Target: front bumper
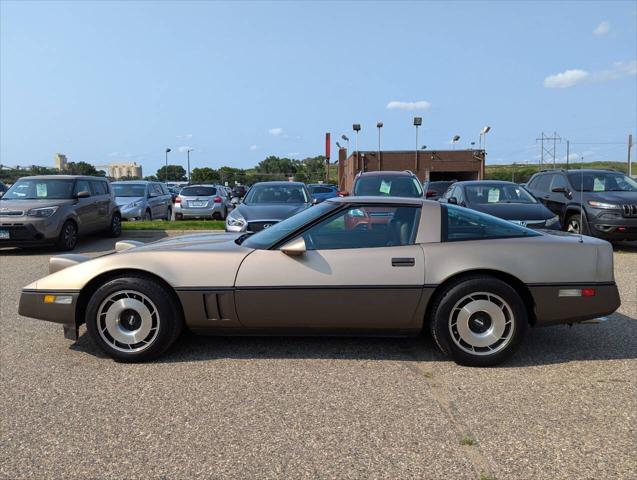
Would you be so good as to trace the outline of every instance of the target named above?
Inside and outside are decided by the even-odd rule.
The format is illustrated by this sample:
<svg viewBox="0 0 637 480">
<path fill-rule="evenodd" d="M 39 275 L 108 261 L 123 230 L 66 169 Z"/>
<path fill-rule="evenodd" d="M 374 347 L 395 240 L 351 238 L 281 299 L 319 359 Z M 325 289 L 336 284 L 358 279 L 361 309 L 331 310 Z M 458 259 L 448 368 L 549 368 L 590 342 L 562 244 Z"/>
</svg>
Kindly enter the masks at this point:
<svg viewBox="0 0 637 480">
<path fill-rule="evenodd" d="M 588 229 L 590 235 L 609 240 L 637 240 L 637 217 L 627 217 L 622 214 L 620 210 L 596 210 L 589 209 L 587 217 Z"/>
<path fill-rule="evenodd" d="M 60 324 L 64 326 L 65 337 L 75 339 L 77 338 L 76 309 L 80 292 L 74 291 L 55 291 L 33 290 L 23 289 L 20 297 L 18 313 L 22 316 L 28 317 Z M 45 296 L 52 296 L 56 296 L 56 300 L 61 300 L 61 303 L 44 303 Z"/>
<path fill-rule="evenodd" d="M 143 217 L 142 207 L 137 207 L 133 208 L 127 209 L 122 209 L 121 211 L 121 215 L 123 220 L 130 220 L 139 219 Z"/>
<path fill-rule="evenodd" d="M 0 230 L 9 231 L 9 239 L 0 239 L 0 247 L 7 247 L 36 245 L 40 245 L 54 242 L 58 238 L 60 226 L 58 221 L 54 219 L 41 219 L 26 221 L 6 221 L 3 217 L 0 221 Z"/>
<path fill-rule="evenodd" d="M 617 310 L 621 303 L 617 287 L 614 282 L 606 283 L 556 285 L 528 285 L 535 304 L 536 326 L 545 326 L 569 323 L 576 323 L 608 315 Z M 582 289 L 595 289 L 595 296 L 560 296 L 567 290 L 580 290 Z"/>
</svg>

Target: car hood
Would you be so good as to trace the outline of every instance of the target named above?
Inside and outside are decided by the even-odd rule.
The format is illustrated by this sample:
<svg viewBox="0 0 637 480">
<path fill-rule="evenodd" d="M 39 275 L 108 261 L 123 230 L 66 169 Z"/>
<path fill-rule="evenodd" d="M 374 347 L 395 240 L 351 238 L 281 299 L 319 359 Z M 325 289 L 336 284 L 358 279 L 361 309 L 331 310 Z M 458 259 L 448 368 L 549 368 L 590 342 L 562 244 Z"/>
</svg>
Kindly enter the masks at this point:
<svg viewBox="0 0 637 480">
<path fill-rule="evenodd" d="M 637 192 L 621 191 L 611 191 L 607 192 L 584 192 L 586 196 L 584 197 L 586 200 L 590 200 L 610 203 L 623 204 L 630 204 L 637 203 Z"/>
<path fill-rule="evenodd" d="M 551 218 L 555 215 L 544 206 L 538 203 L 534 204 L 506 203 L 499 203 L 497 204 L 481 204 L 471 205 L 472 209 L 498 217 L 507 220 L 543 220 Z"/>
<path fill-rule="evenodd" d="M 237 233 L 201 233 L 197 234 L 191 234 L 167 238 L 127 250 L 121 253 L 151 251 L 235 251 L 243 248 L 235 243 L 235 239 L 241 235 Z"/>
<path fill-rule="evenodd" d="M 20 200 L 0 199 L 0 212 L 7 211 L 26 211 L 35 208 L 39 208 L 51 206 L 57 206 L 70 205 L 76 203 L 76 199 L 44 199 Z"/>
<path fill-rule="evenodd" d="M 308 208 L 309 204 L 271 204 L 259 205 L 241 204 L 238 208 L 238 212 L 248 221 L 271 220 L 280 221 Z"/>
<path fill-rule="evenodd" d="M 115 201 L 118 206 L 125 206 L 130 204 L 144 199 L 144 197 L 115 197 Z"/>
</svg>

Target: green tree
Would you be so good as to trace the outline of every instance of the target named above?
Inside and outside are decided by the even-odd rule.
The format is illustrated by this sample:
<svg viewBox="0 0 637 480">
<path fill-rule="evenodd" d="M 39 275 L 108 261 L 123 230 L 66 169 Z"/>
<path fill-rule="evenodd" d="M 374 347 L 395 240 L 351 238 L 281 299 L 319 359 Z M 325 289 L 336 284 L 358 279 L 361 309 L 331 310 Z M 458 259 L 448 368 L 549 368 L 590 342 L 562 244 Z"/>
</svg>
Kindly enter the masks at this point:
<svg viewBox="0 0 637 480">
<path fill-rule="evenodd" d="M 63 173 L 75 175 L 104 176 L 104 171 L 99 171 L 92 165 L 86 162 L 81 161 L 79 162 L 69 162 L 67 163 Z"/>
<path fill-rule="evenodd" d="M 222 166 L 218 171 L 220 176 L 220 181 L 223 185 L 226 181 L 231 186 L 239 183 L 244 184 L 247 177 L 245 170 L 226 166 Z"/>
<path fill-rule="evenodd" d="M 182 166 L 178 165 L 168 165 L 167 167 L 165 166 L 161 167 L 157 172 L 156 175 L 159 180 L 163 182 L 170 181 L 186 181 L 187 179 L 185 170 Z"/>
<path fill-rule="evenodd" d="M 301 180 L 299 174 L 295 175 L 295 179 L 309 183 L 316 183 L 320 181 L 324 181 L 326 176 L 326 160 L 324 156 L 317 156 L 315 157 L 308 157 L 301 162 L 301 167 L 300 172 L 303 172 L 303 177 L 307 180 Z"/>
<path fill-rule="evenodd" d="M 220 182 L 220 175 L 218 171 L 214 169 L 207 167 L 200 168 L 194 168 L 191 172 L 191 183 L 216 183 Z"/>
</svg>

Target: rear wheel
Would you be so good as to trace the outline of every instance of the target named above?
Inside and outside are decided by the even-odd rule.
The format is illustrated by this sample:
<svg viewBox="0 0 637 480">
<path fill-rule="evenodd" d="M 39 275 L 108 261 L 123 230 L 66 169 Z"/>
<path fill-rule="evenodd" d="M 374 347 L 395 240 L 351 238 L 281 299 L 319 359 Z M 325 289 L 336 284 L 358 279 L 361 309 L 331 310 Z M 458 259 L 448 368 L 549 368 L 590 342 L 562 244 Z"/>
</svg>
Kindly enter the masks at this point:
<svg viewBox="0 0 637 480">
<path fill-rule="evenodd" d="M 56 248 L 61 251 L 69 251 L 74 249 L 77 243 L 78 237 L 78 231 L 77 226 L 75 222 L 71 220 L 67 220 L 63 225 L 57 240 L 56 243 Z"/>
<path fill-rule="evenodd" d="M 172 219 L 172 208 L 170 207 L 169 206 L 167 210 L 166 219 L 167 221 L 171 221 Z"/>
<path fill-rule="evenodd" d="M 432 308 L 431 331 L 436 342 L 441 350 L 452 357 L 456 363 L 469 366 L 491 366 L 506 360 L 517 349 L 525 334 L 528 323 L 528 317 L 524 303 L 516 290 L 506 283 L 493 277 L 481 276 L 462 279 L 449 285 L 438 295 Z"/>
<path fill-rule="evenodd" d="M 115 238 L 121 236 L 122 231 L 121 222 L 121 217 L 119 213 L 114 213 L 111 220 L 108 232 L 108 236 Z"/>
<path fill-rule="evenodd" d="M 96 345 L 108 355 L 113 358 L 127 362 L 139 362 L 153 359 L 165 352 L 178 338 L 183 327 L 182 313 L 175 305 L 172 292 L 158 282 L 146 277 L 127 275 L 110 280 L 93 294 L 88 304 L 85 318 L 88 332 Z"/>
</svg>

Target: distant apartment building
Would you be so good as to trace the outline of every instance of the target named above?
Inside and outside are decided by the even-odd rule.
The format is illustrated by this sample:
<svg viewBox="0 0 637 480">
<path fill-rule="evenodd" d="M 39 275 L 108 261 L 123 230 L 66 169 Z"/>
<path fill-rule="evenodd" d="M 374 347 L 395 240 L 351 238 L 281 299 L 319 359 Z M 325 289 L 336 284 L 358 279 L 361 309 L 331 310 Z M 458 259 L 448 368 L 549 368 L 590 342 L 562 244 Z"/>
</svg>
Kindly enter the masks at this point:
<svg viewBox="0 0 637 480">
<path fill-rule="evenodd" d="M 65 170 L 66 168 L 67 163 L 67 159 L 66 155 L 60 153 L 56 153 L 54 157 L 55 168 L 59 171 Z"/>
<path fill-rule="evenodd" d="M 142 166 L 137 164 L 135 161 L 131 163 L 114 163 L 108 164 L 108 176 L 114 179 L 120 179 L 126 177 L 131 177 L 142 178 Z"/>
</svg>

